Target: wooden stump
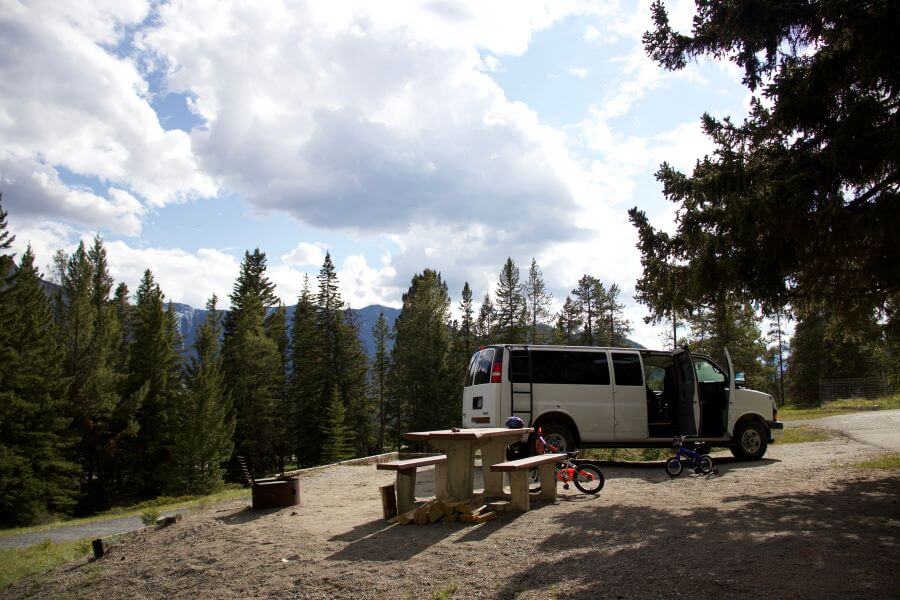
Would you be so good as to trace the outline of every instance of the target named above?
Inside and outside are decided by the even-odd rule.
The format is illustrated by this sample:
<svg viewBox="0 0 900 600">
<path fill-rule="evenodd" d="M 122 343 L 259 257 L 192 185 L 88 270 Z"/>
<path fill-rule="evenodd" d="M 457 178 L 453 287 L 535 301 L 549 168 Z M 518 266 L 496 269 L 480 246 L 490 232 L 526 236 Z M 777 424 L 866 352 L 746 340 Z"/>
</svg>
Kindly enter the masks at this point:
<svg viewBox="0 0 900 600">
<path fill-rule="evenodd" d="M 383 510 L 384 519 L 390 519 L 398 514 L 397 498 L 396 496 L 394 483 L 386 485 L 380 486 L 380 490 Z"/>
</svg>

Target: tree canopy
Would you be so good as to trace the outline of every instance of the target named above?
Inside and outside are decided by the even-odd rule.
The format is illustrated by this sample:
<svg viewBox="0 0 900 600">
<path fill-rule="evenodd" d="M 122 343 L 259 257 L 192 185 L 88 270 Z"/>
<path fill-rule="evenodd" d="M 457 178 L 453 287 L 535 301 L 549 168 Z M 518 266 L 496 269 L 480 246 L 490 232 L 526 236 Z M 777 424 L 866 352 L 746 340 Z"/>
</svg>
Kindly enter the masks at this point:
<svg viewBox="0 0 900 600">
<path fill-rule="evenodd" d="M 644 35 L 645 51 L 666 69 L 677 70 L 701 55 L 730 60 L 744 69 L 743 82 L 754 94 L 749 116 L 740 123 L 703 115 L 703 128 L 716 144 L 715 154 L 699 161 L 689 176 L 664 163 L 656 174 L 666 197 L 678 205 L 676 232 L 671 235 L 655 229 L 637 207 L 629 212 L 638 233 L 644 271 L 637 285 L 637 297 L 650 307 L 654 319 L 670 318 L 688 305 L 710 303 L 723 288 L 773 311 L 789 304 L 798 310 L 826 299 L 848 315 L 864 315 L 881 308 L 900 290 L 900 245 L 895 242 L 900 221 L 897 112 L 900 71 L 894 37 L 900 13 L 893 2 L 842 0 L 698 0 L 691 36 L 673 30 L 662 2 L 652 4 L 655 28 Z"/>
</svg>

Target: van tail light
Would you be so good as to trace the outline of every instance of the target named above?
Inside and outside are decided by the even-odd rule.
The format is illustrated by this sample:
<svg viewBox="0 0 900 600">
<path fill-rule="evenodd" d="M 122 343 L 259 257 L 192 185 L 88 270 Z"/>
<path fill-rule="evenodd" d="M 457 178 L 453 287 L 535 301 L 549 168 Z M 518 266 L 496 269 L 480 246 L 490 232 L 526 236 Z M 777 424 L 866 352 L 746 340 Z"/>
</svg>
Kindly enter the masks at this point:
<svg viewBox="0 0 900 600">
<path fill-rule="evenodd" d="M 491 383 L 502 383 L 502 364 L 498 363 L 493 363 L 492 368 L 490 379 Z"/>
</svg>

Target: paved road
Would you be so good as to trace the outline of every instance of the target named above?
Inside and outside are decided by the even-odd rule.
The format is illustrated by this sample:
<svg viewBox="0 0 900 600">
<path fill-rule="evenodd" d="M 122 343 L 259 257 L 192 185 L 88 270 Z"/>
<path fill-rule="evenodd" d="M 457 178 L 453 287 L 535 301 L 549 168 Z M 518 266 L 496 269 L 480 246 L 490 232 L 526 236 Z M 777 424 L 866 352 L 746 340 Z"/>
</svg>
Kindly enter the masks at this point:
<svg viewBox="0 0 900 600">
<path fill-rule="evenodd" d="M 0 549 L 25 547 L 40 543 L 47 539 L 56 542 L 73 541 L 88 538 L 93 539 L 106 537 L 135 530 L 144 526 L 139 516 L 128 516 L 101 521 L 97 521 L 61 527 L 52 530 L 24 533 L 18 535 L 0 538 Z M 161 512 L 161 516 L 168 516 L 179 512 L 184 513 L 192 512 L 188 509 L 168 511 Z M 246 504 L 247 500 L 229 500 L 220 505 L 227 506 L 233 504 Z"/>
<path fill-rule="evenodd" d="M 838 415 L 817 419 L 801 420 L 788 422 L 788 426 L 801 425 L 811 425 L 833 429 L 856 441 L 891 451 L 900 452 L 900 410 L 878 410 Z"/>
</svg>

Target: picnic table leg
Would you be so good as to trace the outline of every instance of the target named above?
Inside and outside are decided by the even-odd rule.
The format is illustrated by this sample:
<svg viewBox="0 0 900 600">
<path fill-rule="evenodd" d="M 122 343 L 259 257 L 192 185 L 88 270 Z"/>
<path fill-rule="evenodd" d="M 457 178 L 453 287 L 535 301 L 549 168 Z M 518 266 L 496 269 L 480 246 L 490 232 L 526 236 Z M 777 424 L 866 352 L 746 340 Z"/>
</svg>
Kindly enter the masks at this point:
<svg viewBox="0 0 900 600">
<path fill-rule="evenodd" d="M 444 440 L 436 440 L 431 442 L 433 446 L 444 452 L 447 456 L 447 485 L 450 497 L 462 500 L 467 500 L 473 496 L 473 476 L 474 444 L 469 441 L 457 441 L 440 443 Z"/>
<path fill-rule="evenodd" d="M 434 478 L 435 482 L 435 497 L 440 500 L 450 499 L 452 497 L 448 488 L 448 480 L 447 467 L 446 463 L 437 463 L 435 466 Z"/>
<path fill-rule="evenodd" d="M 528 470 L 513 471 L 509 473 L 511 497 L 510 502 L 510 506 L 511 510 L 526 511 L 530 510 L 530 497 L 528 489 Z"/>
<path fill-rule="evenodd" d="M 482 470 L 484 482 L 484 495 L 490 497 L 497 497 L 504 496 L 503 485 L 503 473 L 491 471 L 490 466 L 506 461 L 505 453 L 507 445 L 507 440 L 493 440 L 488 442 L 481 448 L 482 464 Z"/>
<path fill-rule="evenodd" d="M 538 465 L 539 480 L 541 488 L 537 499 L 548 501 L 555 501 L 557 496 L 557 485 L 555 469 L 555 465 L 551 463 Z"/>
<path fill-rule="evenodd" d="M 415 495 L 416 473 L 416 469 L 409 469 L 405 470 L 398 470 L 396 478 L 396 490 L 398 515 L 407 512 L 415 508 Z"/>
</svg>

